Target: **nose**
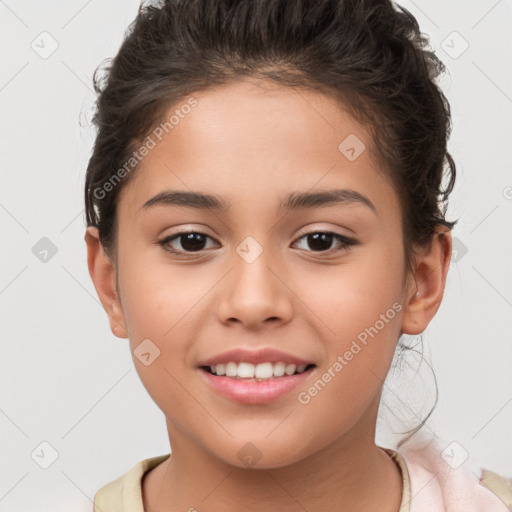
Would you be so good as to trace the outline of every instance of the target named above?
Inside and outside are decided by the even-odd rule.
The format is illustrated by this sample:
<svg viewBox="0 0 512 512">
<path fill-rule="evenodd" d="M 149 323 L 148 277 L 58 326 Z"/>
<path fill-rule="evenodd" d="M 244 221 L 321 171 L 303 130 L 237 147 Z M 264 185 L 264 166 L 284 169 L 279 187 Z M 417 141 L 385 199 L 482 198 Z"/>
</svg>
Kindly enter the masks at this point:
<svg viewBox="0 0 512 512">
<path fill-rule="evenodd" d="M 243 252 L 234 254 L 231 270 L 221 283 L 220 298 L 217 304 L 217 319 L 224 324 L 240 323 L 249 329 L 260 329 L 271 323 L 279 325 L 289 322 L 293 314 L 293 293 L 289 278 L 275 259 L 271 259 L 270 251 L 263 250 L 255 259 L 246 257 Z"/>
</svg>

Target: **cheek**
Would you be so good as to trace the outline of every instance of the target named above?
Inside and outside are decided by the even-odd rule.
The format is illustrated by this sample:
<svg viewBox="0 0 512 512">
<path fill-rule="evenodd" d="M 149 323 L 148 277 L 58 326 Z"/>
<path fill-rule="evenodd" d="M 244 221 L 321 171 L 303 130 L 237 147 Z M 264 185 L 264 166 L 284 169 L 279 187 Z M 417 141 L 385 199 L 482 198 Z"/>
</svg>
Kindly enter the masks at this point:
<svg viewBox="0 0 512 512">
<path fill-rule="evenodd" d="M 340 344 L 340 349 L 349 340 L 356 337 L 361 332 L 378 322 L 382 315 L 386 316 L 385 328 L 379 322 L 378 326 L 385 336 L 390 335 L 389 325 L 398 323 L 397 307 L 392 305 L 401 300 L 402 270 L 403 262 L 389 251 L 384 249 L 374 252 L 381 255 L 378 259 L 361 252 L 342 263 L 309 273 L 305 272 L 295 284 L 298 295 L 303 298 L 303 302 L 315 313 L 320 321 L 318 325 L 329 339 Z"/>
<path fill-rule="evenodd" d="M 308 318 L 315 323 L 315 330 L 324 334 L 326 357 L 325 380 L 327 384 L 320 400 L 327 408 L 330 400 L 341 405 L 360 401 L 363 408 L 383 383 L 391 365 L 400 333 L 401 321 L 401 291 L 403 263 L 390 249 L 382 247 L 379 258 L 373 258 L 362 255 L 360 260 L 333 267 L 329 271 L 302 281 L 302 295 L 306 304 L 315 315 L 308 314 Z"/>
<path fill-rule="evenodd" d="M 191 267 L 183 267 L 167 265 L 161 261 L 147 259 L 133 251 L 122 260 L 119 270 L 120 289 L 122 297 L 123 310 L 134 363 L 139 374 L 146 387 L 158 404 L 160 400 L 154 394 L 174 386 L 169 374 L 176 375 L 187 371 L 189 346 L 193 341 L 199 325 L 206 321 L 204 309 L 201 302 L 211 289 L 213 280 L 211 275 L 200 274 Z M 152 361 L 147 366 L 148 359 Z"/>
<path fill-rule="evenodd" d="M 187 395 L 179 383 L 183 382 L 184 362 L 189 336 L 182 334 L 191 328 L 194 319 L 192 306 L 197 300 L 195 294 L 187 293 L 176 279 L 166 279 L 161 267 L 150 265 L 143 269 L 136 270 L 136 265 L 131 265 L 126 260 L 123 272 L 120 271 L 121 291 L 123 299 L 123 309 L 128 329 L 129 341 L 135 368 L 144 387 L 155 403 L 162 411 L 185 410 L 187 406 Z"/>
<path fill-rule="evenodd" d="M 211 286 L 212 279 L 205 272 L 201 274 L 190 266 L 172 264 L 166 264 L 165 259 L 154 250 L 146 250 L 128 252 L 120 263 L 119 274 L 121 292 L 124 312 L 130 336 L 135 340 L 141 337 L 153 337 L 164 342 L 171 337 L 174 331 L 180 331 L 193 315 L 193 309 Z"/>
</svg>

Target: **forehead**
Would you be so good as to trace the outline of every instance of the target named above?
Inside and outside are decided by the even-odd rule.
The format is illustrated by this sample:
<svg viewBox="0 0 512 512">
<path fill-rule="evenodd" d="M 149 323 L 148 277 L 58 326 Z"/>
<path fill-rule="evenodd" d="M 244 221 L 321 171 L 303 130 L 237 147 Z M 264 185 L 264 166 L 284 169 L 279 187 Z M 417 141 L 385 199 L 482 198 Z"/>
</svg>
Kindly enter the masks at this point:
<svg viewBox="0 0 512 512">
<path fill-rule="evenodd" d="M 363 125 L 358 122 L 332 97 L 306 89 L 293 89 L 262 81 L 246 80 L 232 84 L 214 87 L 194 94 L 195 107 L 179 110 L 190 98 L 174 104 L 163 118 L 167 120 L 173 116 L 173 123 L 158 138 L 152 135 L 155 145 L 141 161 L 135 175 L 121 193 L 127 200 L 122 203 L 140 209 L 146 200 L 165 189 L 211 191 L 229 201 L 235 210 L 254 198 L 274 204 L 292 190 L 310 190 L 342 187 L 360 191 L 388 210 L 398 207 L 390 181 L 384 172 L 376 155 L 373 140 Z"/>
</svg>

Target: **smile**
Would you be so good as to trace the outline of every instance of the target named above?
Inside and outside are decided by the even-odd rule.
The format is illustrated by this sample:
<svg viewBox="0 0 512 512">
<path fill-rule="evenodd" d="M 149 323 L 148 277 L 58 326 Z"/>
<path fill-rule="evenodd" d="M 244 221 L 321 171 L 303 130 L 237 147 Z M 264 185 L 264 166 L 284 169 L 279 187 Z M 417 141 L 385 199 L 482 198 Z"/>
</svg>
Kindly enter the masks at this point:
<svg viewBox="0 0 512 512">
<path fill-rule="evenodd" d="M 263 404 L 272 402 L 284 396 L 311 377 L 315 370 L 315 364 L 297 366 L 292 364 L 288 365 L 281 363 L 263 363 L 256 365 L 249 363 L 241 363 L 229 362 L 224 365 L 219 364 L 212 367 L 199 367 L 200 373 L 205 380 L 208 387 L 217 393 L 234 401 L 249 404 Z M 276 370 L 278 375 L 273 375 Z"/>
</svg>

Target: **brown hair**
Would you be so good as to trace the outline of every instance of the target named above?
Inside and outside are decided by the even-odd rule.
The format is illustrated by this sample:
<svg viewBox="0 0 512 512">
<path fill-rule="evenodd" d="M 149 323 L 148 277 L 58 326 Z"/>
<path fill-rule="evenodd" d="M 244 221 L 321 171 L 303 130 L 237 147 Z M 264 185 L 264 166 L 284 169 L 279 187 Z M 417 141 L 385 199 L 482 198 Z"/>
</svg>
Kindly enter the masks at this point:
<svg viewBox="0 0 512 512">
<path fill-rule="evenodd" d="M 116 204 L 120 191 L 136 171 L 136 164 L 130 171 L 119 172 L 154 127 L 160 123 L 169 109 L 195 92 L 249 77 L 266 79 L 285 86 L 311 88 L 339 99 L 341 106 L 369 128 L 388 175 L 395 187 L 401 204 L 406 270 L 412 270 L 415 243 L 423 245 L 431 241 L 439 224 L 452 229 L 455 223 L 444 220 L 446 201 L 454 186 L 456 170 L 454 161 L 446 148 L 451 129 L 450 106 L 435 80 L 446 68 L 428 47 L 428 39 L 421 33 L 415 17 L 403 7 L 396 7 L 388 0 L 167 0 L 154 5 L 141 5 L 117 54 L 100 78 L 96 69 L 93 80 L 98 97 L 93 122 L 98 132 L 87 170 L 85 186 L 86 225 L 97 226 L 103 247 L 111 257 L 115 254 L 116 222 Z M 445 170 L 447 174 L 446 188 L 441 188 Z"/>
</svg>

